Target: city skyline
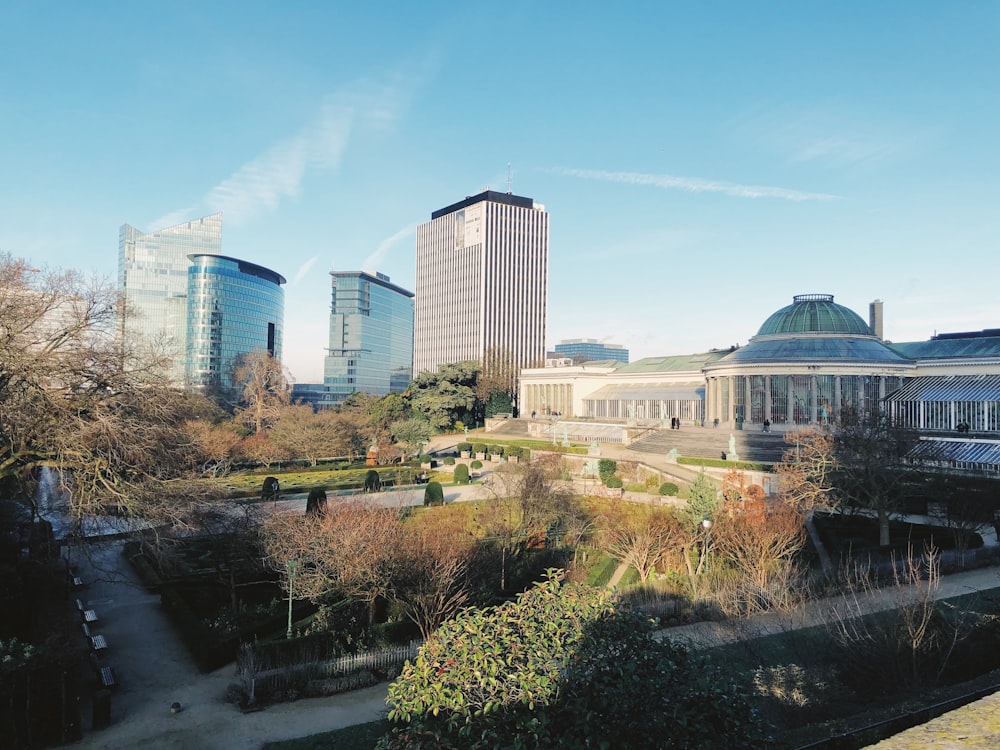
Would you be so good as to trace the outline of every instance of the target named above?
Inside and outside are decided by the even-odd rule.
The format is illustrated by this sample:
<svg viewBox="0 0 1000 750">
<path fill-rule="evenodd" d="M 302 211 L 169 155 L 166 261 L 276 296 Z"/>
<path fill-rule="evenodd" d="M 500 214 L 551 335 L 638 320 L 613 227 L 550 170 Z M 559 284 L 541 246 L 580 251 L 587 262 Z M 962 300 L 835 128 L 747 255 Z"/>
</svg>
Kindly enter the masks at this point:
<svg viewBox="0 0 1000 750">
<path fill-rule="evenodd" d="M 0 10 L 0 60 L 12 74 L 0 81 L 1 250 L 45 266 L 80 269 L 115 280 L 117 229 L 127 223 L 147 233 L 222 211 L 226 228 L 222 251 L 287 276 L 284 360 L 297 382 L 321 382 L 329 318 L 330 270 L 384 272 L 403 288 L 415 289 L 415 229 L 434 209 L 487 188 L 535 197 L 551 215 L 547 346 L 568 338 L 606 338 L 629 348 L 632 358 L 700 352 L 747 342 L 770 312 L 799 294 L 827 293 L 863 316 L 872 299 L 884 300 L 884 335 L 895 342 L 1000 326 L 992 286 L 1000 235 L 997 223 L 1000 114 L 1000 4 L 910 2 L 772 5 L 647 3 L 589 12 L 564 3 L 464 7 L 335 5 L 284 9 L 264 3 L 181 3 L 135 5 L 11 4 Z"/>
</svg>

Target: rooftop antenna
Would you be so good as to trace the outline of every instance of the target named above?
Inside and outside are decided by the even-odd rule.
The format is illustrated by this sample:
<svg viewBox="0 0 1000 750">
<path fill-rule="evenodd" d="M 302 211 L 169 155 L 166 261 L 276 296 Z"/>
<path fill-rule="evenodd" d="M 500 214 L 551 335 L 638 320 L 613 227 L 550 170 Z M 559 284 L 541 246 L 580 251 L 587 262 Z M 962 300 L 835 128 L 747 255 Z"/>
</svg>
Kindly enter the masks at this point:
<svg viewBox="0 0 1000 750">
<path fill-rule="evenodd" d="M 511 165 L 508 161 L 507 168 L 507 193 L 512 195 L 512 178 Z"/>
</svg>

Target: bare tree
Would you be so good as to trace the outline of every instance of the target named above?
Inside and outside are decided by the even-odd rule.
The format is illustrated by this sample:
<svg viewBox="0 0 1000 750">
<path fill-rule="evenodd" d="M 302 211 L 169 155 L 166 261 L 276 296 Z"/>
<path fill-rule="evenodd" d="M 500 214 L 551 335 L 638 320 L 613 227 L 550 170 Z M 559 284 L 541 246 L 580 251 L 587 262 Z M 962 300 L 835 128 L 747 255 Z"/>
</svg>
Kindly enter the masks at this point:
<svg viewBox="0 0 1000 750">
<path fill-rule="evenodd" d="M 833 478 L 838 467 L 834 436 L 830 431 L 817 427 L 810 427 L 787 432 L 784 439 L 791 447 L 785 451 L 782 461 L 776 467 L 780 493 L 785 502 L 807 513 L 817 509 L 832 509 L 837 507 L 839 500 L 833 484 Z"/>
<path fill-rule="evenodd" d="M 311 466 L 316 466 L 320 458 L 341 455 L 343 446 L 337 431 L 339 415 L 331 411 L 314 412 L 309 405 L 286 406 L 278 411 L 274 426 L 270 432 L 271 439 L 293 457 L 308 460 Z"/>
<path fill-rule="evenodd" d="M 902 500 L 907 486 L 911 484 L 916 471 L 903 465 L 902 460 L 915 441 L 913 433 L 892 423 L 886 414 L 876 414 L 871 416 L 846 414 L 835 441 L 837 462 L 834 474 L 834 484 L 842 500 L 875 512 L 879 527 L 879 544 L 884 547 L 890 544 L 889 526 L 890 516 Z"/>
<path fill-rule="evenodd" d="M 565 513 L 572 500 L 572 494 L 567 484 L 560 480 L 559 456 L 536 458 L 529 463 L 503 464 L 491 475 L 486 497 L 477 512 L 477 521 L 490 541 L 496 545 L 501 554 L 501 589 L 506 590 L 508 562 L 517 558 L 532 544 L 543 542 L 549 526 Z"/>
<path fill-rule="evenodd" d="M 682 536 L 681 526 L 675 517 L 661 510 L 640 506 L 624 508 L 618 503 L 601 534 L 601 546 L 611 556 L 635 568 L 643 582 L 647 581 L 658 566 L 677 545 Z"/>
<path fill-rule="evenodd" d="M 266 431 L 251 435 L 240 442 L 238 449 L 240 454 L 246 459 L 258 463 L 267 470 L 274 464 L 286 460 L 290 457 L 288 451 L 271 439 L 270 434 Z"/>
<path fill-rule="evenodd" d="M 796 576 L 795 560 L 806 539 L 804 521 L 800 512 L 789 505 L 779 502 L 740 501 L 727 503 L 712 530 L 716 548 L 727 566 L 738 574 L 734 585 L 729 591 L 729 610 L 742 616 L 747 616 L 779 606 L 788 605 L 794 597 Z"/>
<path fill-rule="evenodd" d="M 290 404 L 290 380 L 287 372 L 280 362 L 265 351 L 257 351 L 240 355 L 234 366 L 234 383 L 239 384 L 241 395 L 240 404 L 236 412 L 237 419 L 254 433 L 259 433 L 272 426 L 277 419 L 282 409 Z"/>
<path fill-rule="evenodd" d="M 456 614 L 470 599 L 468 574 L 473 552 L 472 538 L 466 533 L 450 533 L 436 527 L 424 526 L 408 529 L 402 548 L 402 562 L 397 568 L 397 578 L 394 588 L 394 598 L 400 604 L 405 616 L 417 625 L 424 639 L 428 638 L 443 622 Z"/>
<path fill-rule="evenodd" d="M 267 520 L 262 532 L 268 563 L 279 573 L 287 573 L 289 561 L 293 564 L 295 591 L 317 603 L 337 594 L 363 602 L 367 605 L 369 621 L 373 618 L 377 600 L 391 598 L 403 539 L 402 510 L 373 503 L 352 500 L 347 502 L 329 505 L 326 513 L 316 516 L 280 514 Z"/>
<path fill-rule="evenodd" d="M 223 476 L 229 472 L 239 452 L 241 439 L 231 424 L 214 424 L 207 420 L 200 419 L 185 421 L 184 428 L 194 446 L 199 464 L 199 468 L 202 473 L 209 476 Z"/>
</svg>

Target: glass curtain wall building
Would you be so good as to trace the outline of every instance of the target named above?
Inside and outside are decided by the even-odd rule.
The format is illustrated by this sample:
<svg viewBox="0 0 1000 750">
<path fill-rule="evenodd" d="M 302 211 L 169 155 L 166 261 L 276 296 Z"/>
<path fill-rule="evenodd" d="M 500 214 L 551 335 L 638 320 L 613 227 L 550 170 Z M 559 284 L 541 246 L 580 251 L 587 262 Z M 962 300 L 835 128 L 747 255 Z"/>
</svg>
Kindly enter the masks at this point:
<svg viewBox="0 0 1000 750">
<path fill-rule="evenodd" d="M 327 389 L 321 406 L 337 405 L 352 393 L 359 391 L 380 396 L 404 391 L 412 378 L 413 364 L 414 294 L 390 282 L 390 277 L 379 273 L 333 271 L 332 280 L 329 338 L 329 345 L 324 364 L 324 385 Z"/>
<path fill-rule="evenodd" d="M 616 361 L 629 364 L 629 350 L 623 346 L 605 342 L 595 339 L 569 339 L 556 344 L 554 348 L 555 353 L 572 359 L 577 362 L 590 361 Z"/>
<path fill-rule="evenodd" d="M 286 280 L 280 274 L 258 265 L 226 256 L 194 253 L 189 260 L 186 291 L 187 303 L 185 385 L 193 388 L 229 390 L 232 386 L 234 365 L 238 356 L 258 351 L 266 351 L 280 361 L 283 330 L 284 292 L 281 286 Z"/>
<path fill-rule="evenodd" d="M 438 365 L 465 360 L 484 361 L 488 352 L 495 351 L 513 363 L 515 370 L 544 364 L 546 319 L 549 221 L 543 206 L 524 196 L 487 191 L 432 213 L 431 221 L 416 227 L 416 297 L 414 343 L 414 371 L 436 371 Z"/>
<path fill-rule="evenodd" d="M 184 382 L 185 365 L 189 255 L 193 253 L 220 254 L 222 241 L 222 214 L 216 214 L 145 233 L 128 224 L 120 227 L 119 248 L 118 285 L 126 303 L 119 321 L 119 334 L 129 347 L 152 347 L 171 358 L 173 364 L 169 373 L 171 381 L 178 385 Z"/>
</svg>

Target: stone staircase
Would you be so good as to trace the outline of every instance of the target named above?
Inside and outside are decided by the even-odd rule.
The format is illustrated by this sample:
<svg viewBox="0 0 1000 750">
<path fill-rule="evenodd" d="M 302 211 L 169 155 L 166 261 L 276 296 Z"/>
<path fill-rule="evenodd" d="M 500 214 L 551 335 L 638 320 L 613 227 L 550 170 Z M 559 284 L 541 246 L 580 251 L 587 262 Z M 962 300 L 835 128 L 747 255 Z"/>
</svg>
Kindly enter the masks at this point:
<svg viewBox="0 0 1000 750">
<path fill-rule="evenodd" d="M 633 451 L 665 455 L 675 448 L 680 456 L 721 459 L 723 452 L 729 454 L 729 438 L 731 433 L 734 438 L 736 451 L 739 460 L 771 463 L 779 462 L 788 446 L 780 433 L 765 433 L 758 431 L 731 431 L 721 428 L 684 426 L 680 430 L 660 429 L 628 446 Z"/>
</svg>

